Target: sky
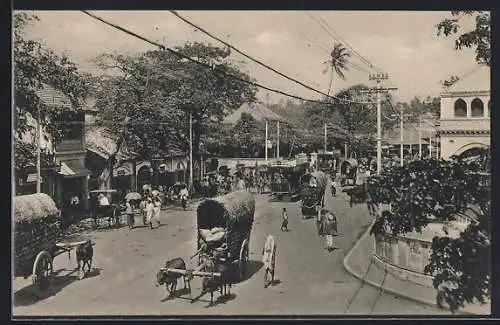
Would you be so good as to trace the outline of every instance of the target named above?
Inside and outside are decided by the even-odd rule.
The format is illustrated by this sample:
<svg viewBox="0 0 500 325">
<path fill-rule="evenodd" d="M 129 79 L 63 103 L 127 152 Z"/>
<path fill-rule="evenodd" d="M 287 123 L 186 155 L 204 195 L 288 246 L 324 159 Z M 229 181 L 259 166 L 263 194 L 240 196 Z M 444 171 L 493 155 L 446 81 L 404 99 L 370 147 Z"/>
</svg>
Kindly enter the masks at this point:
<svg viewBox="0 0 500 325">
<path fill-rule="evenodd" d="M 382 85 L 399 88 L 391 93 L 397 101 L 409 101 L 415 96 L 437 96 L 442 90 L 439 82 L 452 76 L 465 74 L 476 66 L 474 51 L 467 49 L 457 52 L 454 47 L 454 39 L 437 35 L 436 23 L 451 16 L 451 12 L 427 11 L 212 11 L 179 11 L 180 15 L 228 42 L 243 52 L 263 62 L 281 72 L 323 92 L 328 92 L 330 74 L 324 72 L 329 55 L 328 50 L 339 40 L 345 42 L 372 64 L 388 74 L 389 78 Z M 93 58 L 102 53 L 134 54 L 153 49 L 151 45 L 104 24 L 78 11 L 35 11 L 41 20 L 26 28 L 26 37 L 39 40 L 58 53 L 66 53 L 82 70 L 94 73 L 100 73 L 92 62 Z M 181 45 L 188 41 L 200 41 L 225 46 L 180 20 L 168 11 L 92 11 L 92 13 L 141 35 L 170 47 Z M 242 68 L 263 85 L 309 99 L 320 99 L 320 95 L 284 78 L 233 52 L 232 57 L 235 62 L 246 61 Z M 346 72 L 346 81 L 334 76 L 333 93 L 358 83 L 375 85 L 369 78 L 370 67 L 352 54 L 350 62 L 366 71 L 357 71 L 354 67 Z M 336 35 L 337 41 L 325 28 L 320 26 L 318 17 L 323 18 Z M 465 27 L 473 26 L 473 18 L 464 17 L 461 22 Z M 271 94 L 266 98 L 274 102 L 282 99 L 283 95 Z M 259 90 L 259 99 L 265 99 L 267 91 Z"/>
</svg>

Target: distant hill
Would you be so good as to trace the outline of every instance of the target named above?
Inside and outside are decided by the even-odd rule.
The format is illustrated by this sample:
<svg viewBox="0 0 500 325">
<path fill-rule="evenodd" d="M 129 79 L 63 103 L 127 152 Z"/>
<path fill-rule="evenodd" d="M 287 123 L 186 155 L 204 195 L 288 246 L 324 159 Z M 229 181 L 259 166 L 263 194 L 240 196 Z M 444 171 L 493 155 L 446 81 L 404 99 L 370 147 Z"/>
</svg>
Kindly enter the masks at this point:
<svg viewBox="0 0 500 325">
<path fill-rule="evenodd" d="M 233 113 L 229 116 L 225 118 L 223 122 L 229 124 L 235 124 L 241 117 L 242 113 L 247 113 L 251 115 L 258 121 L 269 120 L 271 121 L 276 120 L 285 121 L 286 119 L 274 112 L 270 109 L 261 103 L 250 103 L 252 104 L 245 103 Z"/>
</svg>

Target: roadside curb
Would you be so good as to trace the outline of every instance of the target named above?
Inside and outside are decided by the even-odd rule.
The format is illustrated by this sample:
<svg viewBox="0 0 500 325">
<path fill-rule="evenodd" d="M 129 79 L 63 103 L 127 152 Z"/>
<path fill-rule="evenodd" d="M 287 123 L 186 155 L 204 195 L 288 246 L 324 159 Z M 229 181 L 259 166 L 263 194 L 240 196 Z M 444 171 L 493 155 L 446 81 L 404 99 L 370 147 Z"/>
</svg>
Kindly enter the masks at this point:
<svg viewBox="0 0 500 325">
<path fill-rule="evenodd" d="M 370 231 L 376 220 L 373 220 L 370 224 L 367 229 L 354 245 L 346 255 L 343 260 L 343 265 L 346 271 L 352 275 L 356 278 L 374 287 L 390 293 L 404 298 L 412 301 L 425 304 L 433 307 L 437 307 L 437 303 L 435 301 L 431 301 L 424 299 L 420 299 L 414 296 L 409 295 L 393 289 L 387 288 L 387 287 L 368 279 L 365 279 L 366 275 L 359 274 L 355 271 L 349 266 L 349 260 L 352 254 L 356 251 L 363 241 L 370 235 Z M 456 312 L 456 314 L 475 315 L 480 315 L 482 314 L 477 314 L 463 310 L 461 310 Z"/>
</svg>

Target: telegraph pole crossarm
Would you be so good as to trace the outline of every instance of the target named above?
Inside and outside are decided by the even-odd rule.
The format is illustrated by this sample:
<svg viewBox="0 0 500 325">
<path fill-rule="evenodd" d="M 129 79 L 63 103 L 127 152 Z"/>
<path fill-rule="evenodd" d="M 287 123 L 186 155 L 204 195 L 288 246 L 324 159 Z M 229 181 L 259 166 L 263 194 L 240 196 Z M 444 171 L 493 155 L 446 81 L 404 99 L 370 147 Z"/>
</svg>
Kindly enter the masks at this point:
<svg viewBox="0 0 500 325">
<path fill-rule="evenodd" d="M 382 149 L 381 143 L 382 139 L 381 111 L 381 93 L 386 92 L 390 90 L 395 90 L 398 88 L 392 87 L 382 87 L 381 82 L 388 79 L 388 74 L 384 73 L 376 73 L 374 74 L 370 74 L 369 79 L 371 80 L 375 80 L 377 84 L 375 87 L 367 91 L 362 91 L 362 93 L 371 92 L 375 92 L 377 96 L 377 176 L 381 173 Z"/>
</svg>

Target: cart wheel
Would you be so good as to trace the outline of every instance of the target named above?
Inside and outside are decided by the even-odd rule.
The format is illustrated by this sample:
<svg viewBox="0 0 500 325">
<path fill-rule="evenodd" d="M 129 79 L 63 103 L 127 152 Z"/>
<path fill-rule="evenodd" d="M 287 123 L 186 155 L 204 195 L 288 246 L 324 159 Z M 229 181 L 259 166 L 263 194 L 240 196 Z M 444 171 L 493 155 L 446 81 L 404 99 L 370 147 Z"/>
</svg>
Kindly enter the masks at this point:
<svg viewBox="0 0 500 325">
<path fill-rule="evenodd" d="M 238 263 L 239 279 L 243 280 L 246 274 L 249 254 L 248 249 L 248 241 L 249 240 L 245 239 L 242 244 L 240 251 L 240 254 Z"/>
<path fill-rule="evenodd" d="M 276 261 L 276 245 L 274 245 L 272 257 L 272 265 L 271 278 L 271 282 L 274 282 L 275 269 Z"/>
<path fill-rule="evenodd" d="M 52 278 L 53 270 L 53 260 L 50 254 L 45 251 L 41 251 L 37 256 L 34 263 L 32 276 L 32 280 L 35 287 L 37 291 L 41 292 L 47 290 L 50 286 Z"/>
</svg>

